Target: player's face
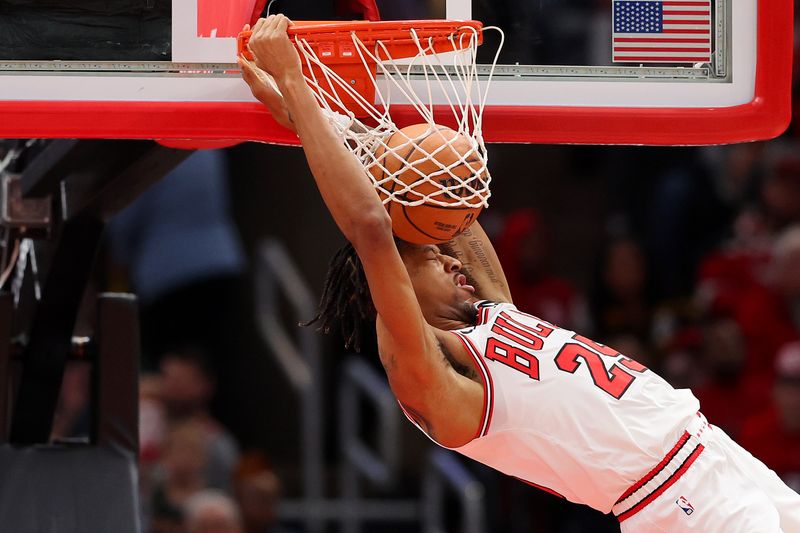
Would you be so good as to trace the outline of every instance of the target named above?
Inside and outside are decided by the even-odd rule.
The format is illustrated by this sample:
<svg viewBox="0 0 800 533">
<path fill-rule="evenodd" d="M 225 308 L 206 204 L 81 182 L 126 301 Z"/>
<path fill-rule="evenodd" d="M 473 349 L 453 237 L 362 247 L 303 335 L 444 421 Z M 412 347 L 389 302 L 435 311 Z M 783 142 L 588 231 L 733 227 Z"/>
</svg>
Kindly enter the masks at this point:
<svg viewBox="0 0 800 533">
<path fill-rule="evenodd" d="M 427 322 L 433 326 L 445 329 L 456 327 L 453 323 L 472 324 L 472 316 L 470 302 L 474 300 L 475 289 L 469 284 L 467 278 L 461 271 L 462 265 L 457 259 L 442 253 L 437 245 L 425 245 L 421 246 L 405 245 L 401 249 L 403 259 L 410 276 L 415 293 Z"/>
</svg>

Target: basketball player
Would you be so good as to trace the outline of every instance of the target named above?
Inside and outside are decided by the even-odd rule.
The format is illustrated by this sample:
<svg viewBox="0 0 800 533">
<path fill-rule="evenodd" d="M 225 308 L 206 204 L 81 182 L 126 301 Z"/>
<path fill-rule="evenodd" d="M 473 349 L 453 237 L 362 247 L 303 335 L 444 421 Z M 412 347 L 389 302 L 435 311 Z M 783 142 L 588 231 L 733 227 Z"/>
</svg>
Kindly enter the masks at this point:
<svg viewBox="0 0 800 533">
<path fill-rule="evenodd" d="M 706 420 L 689 390 L 676 390 L 647 368 L 606 346 L 516 309 L 494 250 L 477 223 L 445 247 L 408 245 L 393 239 L 390 219 L 359 162 L 336 137 L 303 79 L 299 58 L 286 33 L 289 20 L 277 15 L 257 22 L 250 45 L 259 67 L 273 76 L 283 97 L 266 87 L 257 68 L 241 59 L 244 76 L 256 97 L 270 107 L 275 117 L 298 134 L 320 192 L 335 221 L 350 243 L 334 257 L 317 319 L 325 332 L 339 326 L 349 345 L 359 346 L 358 327 L 375 313 L 379 353 L 393 391 L 408 417 L 435 442 L 550 492 L 617 516 L 624 532 L 697 531 L 708 533 L 800 532 L 800 497 L 763 465 Z"/>
</svg>

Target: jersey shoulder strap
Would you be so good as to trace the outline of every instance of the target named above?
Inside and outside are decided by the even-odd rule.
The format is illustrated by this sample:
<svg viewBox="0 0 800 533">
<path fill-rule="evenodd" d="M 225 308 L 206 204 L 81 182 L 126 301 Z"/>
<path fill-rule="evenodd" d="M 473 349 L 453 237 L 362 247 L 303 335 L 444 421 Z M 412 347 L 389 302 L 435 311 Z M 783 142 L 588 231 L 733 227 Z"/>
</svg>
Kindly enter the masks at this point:
<svg viewBox="0 0 800 533">
<path fill-rule="evenodd" d="M 474 307 L 477 313 L 476 320 L 476 325 L 481 325 L 486 324 L 490 320 L 493 313 L 502 308 L 509 307 L 516 309 L 513 304 L 500 302 L 495 302 L 487 300 L 479 300 L 473 304 Z"/>
</svg>

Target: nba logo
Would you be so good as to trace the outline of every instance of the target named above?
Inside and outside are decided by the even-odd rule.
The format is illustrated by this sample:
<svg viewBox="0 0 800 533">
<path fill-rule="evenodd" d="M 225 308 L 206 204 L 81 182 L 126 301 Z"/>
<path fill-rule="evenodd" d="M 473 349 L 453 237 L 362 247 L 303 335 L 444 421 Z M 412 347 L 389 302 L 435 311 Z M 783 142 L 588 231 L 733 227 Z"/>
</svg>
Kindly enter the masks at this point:
<svg viewBox="0 0 800 533">
<path fill-rule="evenodd" d="M 685 497 L 681 496 L 677 501 L 676 499 L 676 504 L 680 507 L 687 516 L 692 514 L 694 512 L 694 508 L 692 505 Z"/>
</svg>

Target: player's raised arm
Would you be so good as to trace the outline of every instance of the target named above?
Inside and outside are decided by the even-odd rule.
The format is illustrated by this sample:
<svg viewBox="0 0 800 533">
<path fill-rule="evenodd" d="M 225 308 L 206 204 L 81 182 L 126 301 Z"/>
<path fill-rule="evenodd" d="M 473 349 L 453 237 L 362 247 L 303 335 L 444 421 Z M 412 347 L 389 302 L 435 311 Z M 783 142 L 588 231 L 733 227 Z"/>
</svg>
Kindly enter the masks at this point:
<svg viewBox="0 0 800 533">
<path fill-rule="evenodd" d="M 255 62 L 258 67 L 271 75 L 283 96 L 283 106 L 273 103 L 272 107 L 285 109 L 287 119 L 299 136 L 311 170 L 321 194 L 336 223 L 348 239 L 357 247 L 364 233 L 372 234 L 376 228 L 385 234 L 389 220 L 359 161 L 347 150 L 328 123 L 302 74 L 300 59 L 286 32 L 291 21 L 280 14 L 260 20 L 254 27 L 249 45 L 255 57 Z M 253 87 L 265 88 L 249 78 L 245 70 L 245 80 Z"/>
<path fill-rule="evenodd" d="M 277 15 L 261 20 L 255 25 L 249 45 L 258 66 L 272 76 L 282 94 L 286 115 L 300 138 L 311 170 L 324 201 L 341 231 L 354 246 L 363 264 L 376 310 L 400 347 L 421 354 L 436 342 L 426 323 L 414 294 L 410 279 L 394 243 L 389 216 L 380 201 L 362 165 L 337 137 L 303 77 L 299 57 L 286 32 L 290 22 L 285 16 Z M 252 86 L 260 80 L 245 75 L 245 80 Z"/>
<path fill-rule="evenodd" d="M 498 302 L 512 302 L 512 298 L 504 272 L 494 248 L 485 232 L 478 222 L 475 222 L 462 233 L 453 239 L 442 245 L 442 250 L 460 260 L 463 266 L 463 270 L 475 287 L 477 296 L 482 299 Z"/>
<path fill-rule="evenodd" d="M 272 76 L 280 91 L 287 114 L 301 141 L 311 170 L 322 197 L 338 226 L 354 247 L 363 265 L 373 303 L 378 314 L 378 333 L 382 359 L 394 393 L 405 406 L 425 418 L 438 437 L 451 444 L 463 444 L 473 437 L 480 421 L 483 393 L 480 385 L 456 373 L 446 359 L 433 328 L 426 321 L 406 267 L 395 244 L 390 219 L 361 163 L 343 144 L 324 115 L 302 74 L 299 57 L 287 34 L 289 20 L 281 16 L 273 16 L 256 23 L 249 45 L 258 66 Z M 425 265 L 435 265 L 436 271 L 453 283 L 453 292 L 458 292 L 456 269 L 439 270 L 454 260 L 444 261 L 432 252 L 431 261 L 424 261 Z M 466 404 L 474 408 L 463 409 Z"/>
</svg>

